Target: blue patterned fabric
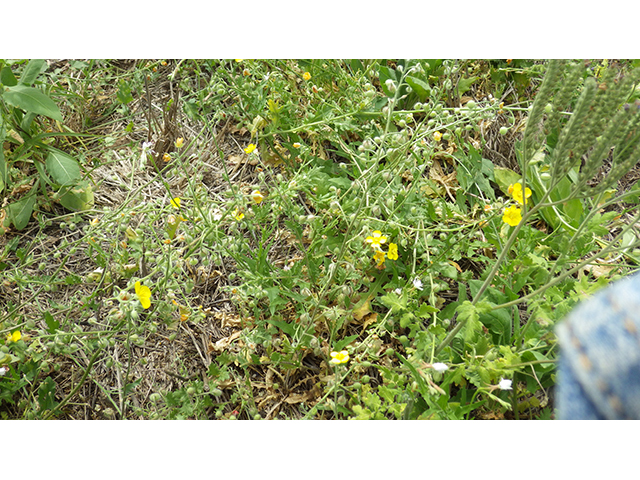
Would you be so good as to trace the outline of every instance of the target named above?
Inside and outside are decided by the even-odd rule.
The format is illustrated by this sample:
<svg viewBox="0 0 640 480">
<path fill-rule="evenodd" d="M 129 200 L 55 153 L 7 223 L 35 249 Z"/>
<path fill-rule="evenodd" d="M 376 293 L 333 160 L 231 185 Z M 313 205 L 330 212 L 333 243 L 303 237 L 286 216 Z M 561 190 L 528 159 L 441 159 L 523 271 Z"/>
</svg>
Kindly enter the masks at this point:
<svg viewBox="0 0 640 480">
<path fill-rule="evenodd" d="M 558 368 L 558 380 L 556 402 L 558 419 L 640 419 L 640 275 L 634 274 L 599 291 L 591 298 L 577 306 L 555 330 L 561 347 Z"/>
</svg>

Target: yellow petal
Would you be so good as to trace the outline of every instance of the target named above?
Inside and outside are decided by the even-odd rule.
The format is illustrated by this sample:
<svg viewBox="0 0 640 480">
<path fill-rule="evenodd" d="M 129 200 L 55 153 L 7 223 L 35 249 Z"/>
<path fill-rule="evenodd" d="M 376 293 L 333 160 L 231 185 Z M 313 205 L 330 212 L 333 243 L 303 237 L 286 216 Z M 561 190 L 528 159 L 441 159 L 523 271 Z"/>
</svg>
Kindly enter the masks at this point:
<svg viewBox="0 0 640 480">
<path fill-rule="evenodd" d="M 389 243 L 389 250 L 387 254 L 389 259 L 392 260 L 397 260 L 398 256 L 397 245 L 393 243 Z"/>
<path fill-rule="evenodd" d="M 151 304 L 150 300 L 151 294 L 149 287 L 141 285 L 139 281 L 135 282 L 135 291 L 138 298 L 144 309 L 148 309 Z"/>
</svg>

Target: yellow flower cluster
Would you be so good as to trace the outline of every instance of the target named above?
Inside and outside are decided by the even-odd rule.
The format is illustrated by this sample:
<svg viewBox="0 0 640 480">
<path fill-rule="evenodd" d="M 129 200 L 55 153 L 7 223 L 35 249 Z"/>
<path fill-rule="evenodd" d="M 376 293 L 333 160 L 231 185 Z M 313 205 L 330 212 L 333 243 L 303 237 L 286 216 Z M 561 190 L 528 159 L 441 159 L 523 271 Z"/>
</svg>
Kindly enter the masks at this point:
<svg viewBox="0 0 640 480">
<path fill-rule="evenodd" d="M 531 197 L 532 193 L 528 187 L 523 190 L 521 182 L 509 185 L 508 192 L 519 205 L 523 205 Z M 514 205 L 512 205 L 504 209 L 502 220 L 510 226 L 516 226 L 521 222 L 522 218 L 521 209 Z"/>
<path fill-rule="evenodd" d="M 391 260 L 398 260 L 398 248 L 396 243 L 389 243 L 389 248 L 387 252 L 382 251 L 381 246 L 382 244 L 386 243 L 387 239 L 380 231 L 374 231 L 371 236 L 366 237 L 366 243 L 370 244 L 375 252 L 373 258 L 377 262 L 377 266 L 380 267 L 384 266 L 385 256 Z"/>
<path fill-rule="evenodd" d="M 515 201 L 521 205 L 523 205 L 524 201 L 528 201 L 527 199 L 531 197 L 532 193 L 529 187 L 525 188 L 525 195 L 523 200 L 523 191 L 521 183 L 517 183 L 509 186 L 508 193 L 513 197 Z"/>
</svg>

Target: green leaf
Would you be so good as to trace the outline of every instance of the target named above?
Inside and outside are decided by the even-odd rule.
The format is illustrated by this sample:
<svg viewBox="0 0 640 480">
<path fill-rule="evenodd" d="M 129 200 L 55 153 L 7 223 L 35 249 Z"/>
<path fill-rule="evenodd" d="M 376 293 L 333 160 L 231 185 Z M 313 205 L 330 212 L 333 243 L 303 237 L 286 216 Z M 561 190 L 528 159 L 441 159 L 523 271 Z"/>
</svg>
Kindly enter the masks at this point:
<svg viewBox="0 0 640 480">
<path fill-rule="evenodd" d="M 580 199 L 574 198 L 564 203 L 562 208 L 564 212 L 567 216 L 570 223 L 575 227 L 576 227 L 580 224 L 580 220 L 583 212 L 583 208 L 582 203 Z"/>
<path fill-rule="evenodd" d="M 279 328 L 285 333 L 291 337 L 293 337 L 295 333 L 295 326 L 291 324 L 284 321 L 277 320 L 271 319 L 267 319 L 266 322 Z"/>
<path fill-rule="evenodd" d="M 460 79 L 458 83 L 458 93 L 459 95 L 463 95 L 465 93 L 469 90 L 471 86 L 478 78 L 477 76 L 473 76 L 468 78 Z"/>
<path fill-rule="evenodd" d="M 455 309 L 458 314 L 458 321 L 463 322 L 469 320 L 476 320 L 479 318 L 479 314 L 475 305 L 470 301 L 466 300 Z"/>
<path fill-rule="evenodd" d="M 430 95 L 430 88 L 428 84 L 422 80 L 418 78 L 411 76 L 407 76 L 406 81 L 407 83 L 419 97 L 420 101 L 424 102 Z"/>
<path fill-rule="evenodd" d="M 134 99 L 131 93 L 131 86 L 123 80 L 121 80 L 119 85 L 119 89 L 117 93 L 117 98 L 123 105 L 132 102 Z"/>
<path fill-rule="evenodd" d="M 26 111 L 44 115 L 55 120 L 64 121 L 59 109 L 53 100 L 37 88 L 27 86 L 19 84 L 7 88 L 2 97 L 8 104 Z"/>
<path fill-rule="evenodd" d="M 509 185 L 517 183 L 521 181 L 521 175 L 510 169 L 501 167 L 494 167 L 494 177 L 496 182 L 504 194 L 508 196 L 508 191 Z"/>
<path fill-rule="evenodd" d="M 46 61 L 40 59 L 29 61 L 22 74 L 19 81 L 19 84 L 27 86 L 31 86 L 34 82 L 43 69 L 42 68 Z"/>
<path fill-rule="evenodd" d="M 5 66 L 0 72 L 0 82 L 5 86 L 15 86 L 18 82 L 11 69 L 9 66 Z"/>
<path fill-rule="evenodd" d="M 265 289 L 265 291 L 269 300 L 269 306 L 271 314 L 273 315 L 280 305 L 284 305 L 288 303 L 288 301 L 280 296 L 280 287 L 272 287 Z"/>
<path fill-rule="evenodd" d="M 68 188 L 65 193 L 60 196 L 60 203 L 69 210 L 74 211 L 83 211 L 91 209 L 94 207 L 94 194 L 91 186 L 87 181 L 82 181 L 76 185 Z"/>
<path fill-rule="evenodd" d="M 47 325 L 47 328 L 48 332 L 52 334 L 56 332 L 60 325 L 59 321 L 55 320 L 55 319 L 51 313 L 47 311 L 47 312 L 44 313 L 44 318 Z"/>
<path fill-rule="evenodd" d="M 407 307 L 407 299 L 404 295 L 400 297 L 393 292 L 389 292 L 389 293 L 385 295 L 380 297 L 380 301 L 386 306 L 391 309 L 392 313 L 396 313 L 406 309 Z"/>
<path fill-rule="evenodd" d="M 81 178 L 80 168 L 78 162 L 72 157 L 60 151 L 51 151 L 48 156 L 45 163 L 48 172 L 56 183 L 61 186 L 74 184 L 74 183 Z"/>
<path fill-rule="evenodd" d="M 30 219 L 32 214 L 36 199 L 36 194 L 31 194 L 25 197 L 24 197 L 18 201 L 8 205 L 7 210 L 8 216 L 11 221 L 17 230 L 21 230 L 26 226 Z"/>
<path fill-rule="evenodd" d="M 41 411 L 53 410 L 59 403 L 55 400 L 56 384 L 51 377 L 46 377 L 44 381 L 41 382 L 38 391 L 38 401 Z"/>
<path fill-rule="evenodd" d="M 422 303 L 418 309 L 416 313 L 417 316 L 421 318 L 425 318 L 431 316 L 431 314 L 436 313 L 440 311 L 438 308 L 432 306 L 425 303 Z"/>
<path fill-rule="evenodd" d="M 335 343 L 334 347 L 334 351 L 340 351 L 344 349 L 344 347 L 348 345 L 358 338 L 359 335 L 354 335 L 346 337 L 345 338 Z"/>
<path fill-rule="evenodd" d="M 465 327 L 464 339 L 466 343 L 470 343 L 475 336 L 475 334 L 481 330 L 482 326 L 481 322 L 479 320 L 479 314 L 483 309 L 475 305 L 470 301 L 465 301 L 457 307 L 456 310 L 458 314 L 458 321 L 466 323 Z"/>
</svg>

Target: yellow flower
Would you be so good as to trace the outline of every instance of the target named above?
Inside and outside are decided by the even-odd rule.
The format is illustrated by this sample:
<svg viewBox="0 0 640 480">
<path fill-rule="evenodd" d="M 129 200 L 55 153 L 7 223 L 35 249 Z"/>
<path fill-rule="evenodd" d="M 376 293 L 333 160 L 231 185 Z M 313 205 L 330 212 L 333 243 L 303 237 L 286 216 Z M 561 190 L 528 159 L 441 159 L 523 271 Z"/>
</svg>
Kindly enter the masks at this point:
<svg viewBox="0 0 640 480">
<path fill-rule="evenodd" d="M 151 294 L 149 287 L 141 285 L 141 284 L 138 280 L 135 284 L 135 292 L 140 302 L 144 309 L 148 309 L 151 304 L 150 300 Z"/>
<path fill-rule="evenodd" d="M 244 69 L 243 72 L 243 76 L 249 76 L 250 74 L 250 73 L 248 69 Z"/>
<path fill-rule="evenodd" d="M 522 183 L 517 183 L 509 186 L 508 193 L 511 194 L 515 201 L 521 205 L 523 205 Z M 530 198 L 532 194 L 531 190 L 527 187 L 525 190 L 525 199 Z"/>
<path fill-rule="evenodd" d="M 244 149 L 245 153 L 249 154 L 253 152 L 256 148 L 256 145 L 251 143 Z"/>
<path fill-rule="evenodd" d="M 389 243 L 389 249 L 387 254 L 389 259 L 392 260 L 397 260 L 398 258 L 398 254 L 397 245 L 393 243 Z"/>
<path fill-rule="evenodd" d="M 519 224 L 522 219 L 521 212 L 519 208 L 513 205 L 504 210 L 504 213 L 502 219 L 504 222 L 511 226 L 515 226 Z"/>
<path fill-rule="evenodd" d="M 297 149 L 301 147 L 301 144 L 298 142 L 294 142 L 292 146 Z"/>
<path fill-rule="evenodd" d="M 440 132 L 436 131 L 433 135 L 434 139 L 436 142 L 440 142 L 442 138 L 442 134 Z"/>
<path fill-rule="evenodd" d="M 377 262 L 377 266 L 380 267 L 384 264 L 385 258 L 385 252 L 384 252 L 380 250 L 377 250 L 373 257 Z"/>
<path fill-rule="evenodd" d="M 181 137 L 176 139 L 175 144 L 176 148 L 182 148 L 182 147 L 184 144 L 184 138 Z"/>
<path fill-rule="evenodd" d="M 332 358 L 331 359 L 331 363 L 336 364 L 340 364 L 347 363 L 349 360 L 349 354 L 346 350 L 342 350 L 344 351 L 338 352 L 332 351 L 330 354 Z"/>
<path fill-rule="evenodd" d="M 168 162 L 171 161 L 171 155 L 167 153 L 166 152 L 163 156 L 163 160 L 164 162 Z"/>
<path fill-rule="evenodd" d="M 309 72 L 304 72 L 303 77 L 304 80 L 307 81 L 311 79 L 311 76 Z"/>
<path fill-rule="evenodd" d="M 372 248 L 380 250 L 380 245 L 386 242 L 387 238 L 387 237 L 383 236 L 381 232 L 379 231 L 374 231 L 372 235 L 373 236 L 370 236 L 366 237 L 366 242 L 371 244 Z"/>
<path fill-rule="evenodd" d="M 237 209 L 235 209 L 232 213 L 232 214 L 236 220 L 240 221 L 243 217 L 244 219 L 244 214 L 240 211 Z"/>
<path fill-rule="evenodd" d="M 259 190 L 255 190 L 251 193 L 252 199 L 253 199 L 255 203 L 259 204 L 260 203 L 264 200 L 264 197 Z"/>
<path fill-rule="evenodd" d="M 179 209 L 181 205 L 180 204 L 180 198 L 176 197 L 170 201 L 171 204 L 174 208 Z"/>
<path fill-rule="evenodd" d="M 17 342 L 22 338 L 21 333 L 18 329 L 11 334 L 8 334 L 6 338 L 6 343 L 13 342 Z"/>
<path fill-rule="evenodd" d="M 244 59 L 235 59 L 235 62 L 239 63 L 240 62 Z"/>
</svg>

